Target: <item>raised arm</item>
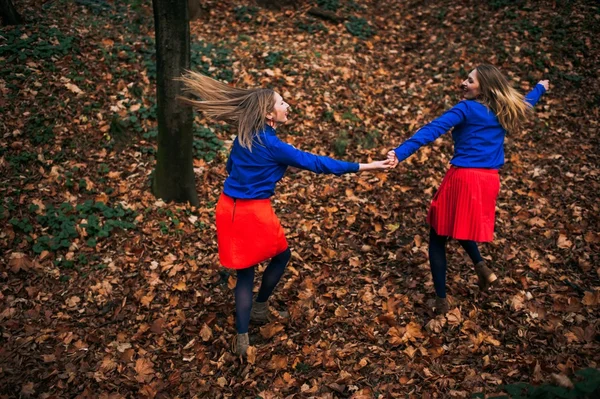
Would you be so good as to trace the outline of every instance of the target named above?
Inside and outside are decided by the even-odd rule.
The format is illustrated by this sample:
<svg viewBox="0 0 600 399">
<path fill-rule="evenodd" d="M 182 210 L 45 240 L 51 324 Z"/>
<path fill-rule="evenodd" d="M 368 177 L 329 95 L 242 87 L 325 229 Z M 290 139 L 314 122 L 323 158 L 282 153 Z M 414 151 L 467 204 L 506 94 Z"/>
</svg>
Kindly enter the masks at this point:
<svg viewBox="0 0 600 399">
<path fill-rule="evenodd" d="M 525 97 L 525 101 L 533 107 L 535 106 L 543 94 L 548 90 L 549 86 L 549 80 L 540 80 L 536 85 L 533 90 L 530 91 Z"/>
<path fill-rule="evenodd" d="M 432 142 L 455 126 L 466 120 L 467 112 L 467 102 L 462 100 L 459 104 L 447 111 L 443 115 L 422 127 L 411 137 L 394 150 L 392 154 L 388 154 L 388 159 L 391 159 L 395 155 L 399 162 L 403 161 L 419 149 L 419 148 Z"/>
</svg>

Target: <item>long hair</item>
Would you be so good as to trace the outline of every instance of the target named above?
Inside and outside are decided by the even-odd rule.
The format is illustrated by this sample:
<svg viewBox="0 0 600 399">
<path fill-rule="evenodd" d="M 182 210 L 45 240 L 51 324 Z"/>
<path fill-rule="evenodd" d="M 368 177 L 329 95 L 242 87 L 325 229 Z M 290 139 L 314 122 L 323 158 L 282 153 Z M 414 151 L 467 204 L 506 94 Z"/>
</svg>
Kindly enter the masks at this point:
<svg viewBox="0 0 600 399">
<path fill-rule="evenodd" d="M 526 119 L 532 108 L 525 100 L 524 96 L 511 86 L 508 81 L 500 71 L 495 66 L 484 64 L 476 67 L 477 75 L 480 87 L 480 95 L 478 99 L 495 113 L 502 127 L 509 133 L 514 133 L 518 131 Z"/>
<path fill-rule="evenodd" d="M 183 97 L 177 97 L 180 102 L 190 105 L 213 119 L 237 123 L 238 127 L 238 140 L 241 146 L 251 151 L 255 136 L 263 129 L 266 123 L 266 115 L 273 111 L 275 102 L 274 91 L 266 88 L 244 89 L 236 88 L 196 72 L 188 71 L 180 79 L 184 84 L 184 92 L 194 94 L 199 100 Z"/>
</svg>

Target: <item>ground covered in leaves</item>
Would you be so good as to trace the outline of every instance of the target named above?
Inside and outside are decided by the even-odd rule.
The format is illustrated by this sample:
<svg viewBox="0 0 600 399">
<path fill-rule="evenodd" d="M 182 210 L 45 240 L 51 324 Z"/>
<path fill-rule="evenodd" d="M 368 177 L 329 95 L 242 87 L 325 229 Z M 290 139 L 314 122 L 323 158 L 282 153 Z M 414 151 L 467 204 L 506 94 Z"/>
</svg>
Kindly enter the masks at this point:
<svg viewBox="0 0 600 399">
<path fill-rule="evenodd" d="M 600 83 L 598 79 L 600 9 L 596 1 L 425 1 L 419 0 L 303 1 L 295 8 L 269 9 L 238 1 L 204 1 L 200 19 L 192 23 L 192 64 L 195 69 L 243 87 L 262 85 L 276 88 L 293 107 L 292 121 L 278 132 L 284 140 L 302 149 L 349 160 L 377 159 L 460 99 L 458 84 L 475 65 L 485 62 L 500 66 L 520 90 L 527 91 L 540 79 L 550 79 L 551 87 L 522 133 L 507 138 L 501 191 L 497 206 L 496 241 L 481 248 L 501 278 L 489 296 L 478 293 L 472 268 L 456 242 L 449 244 L 449 292 L 452 311 L 445 317 L 434 317 L 429 307 L 433 289 L 427 262 L 427 227 L 425 221 L 428 204 L 447 169 L 453 150 L 448 134 L 389 173 L 368 173 L 336 177 L 293 171 L 281 181 L 272 202 L 288 234 L 294 257 L 272 301 L 283 316 L 271 324 L 250 330 L 253 347 L 248 361 L 241 361 L 229 351 L 234 332 L 233 275 L 218 265 L 213 209 L 225 177 L 225 162 L 233 131 L 196 115 L 195 172 L 201 207 L 165 204 L 151 195 L 148 182 L 154 166 L 156 119 L 154 48 L 152 9 L 138 1 L 60 0 L 47 2 L 15 1 L 28 24 L 0 31 L 0 397 L 81 398 L 262 397 L 370 398 L 385 397 L 463 397 L 492 395 L 517 384 L 549 386 L 557 392 L 590 392 L 600 384 L 596 370 L 600 361 L 599 156 Z M 329 20 L 314 15 L 312 6 L 329 13 Z"/>
</svg>

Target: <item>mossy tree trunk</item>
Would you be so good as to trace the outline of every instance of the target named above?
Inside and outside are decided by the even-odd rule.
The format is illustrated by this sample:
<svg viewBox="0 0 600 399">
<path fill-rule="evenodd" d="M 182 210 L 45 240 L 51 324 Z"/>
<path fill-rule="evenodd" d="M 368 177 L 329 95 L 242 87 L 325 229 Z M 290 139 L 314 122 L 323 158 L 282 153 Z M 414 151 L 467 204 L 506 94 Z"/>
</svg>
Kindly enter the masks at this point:
<svg viewBox="0 0 600 399">
<path fill-rule="evenodd" d="M 11 0 L 0 0 L 0 16 L 3 25 L 20 25 L 23 21 L 21 17 L 14 6 Z"/>
<path fill-rule="evenodd" d="M 190 68 L 190 35 L 188 9 L 188 2 L 173 0 L 153 0 L 156 42 L 157 74 L 157 101 L 158 141 L 157 162 L 152 183 L 153 194 L 167 202 L 189 203 L 198 207 L 199 203 L 195 185 L 195 178 L 193 168 L 193 134 L 192 130 L 193 118 L 192 109 L 177 102 L 176 97 L 182 95 L 182 83 L 176 79 L 186 70 Z"/>
</svg>

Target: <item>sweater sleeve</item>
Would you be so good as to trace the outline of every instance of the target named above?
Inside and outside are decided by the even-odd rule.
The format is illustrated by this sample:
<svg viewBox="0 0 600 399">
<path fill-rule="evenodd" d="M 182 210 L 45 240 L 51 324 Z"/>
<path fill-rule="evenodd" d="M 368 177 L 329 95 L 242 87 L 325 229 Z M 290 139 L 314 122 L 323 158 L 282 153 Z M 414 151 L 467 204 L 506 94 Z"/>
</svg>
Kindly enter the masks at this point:
<svg viewBox="0 0 600 399">
<path fill-rule="evenodd" d="M 231 174 L 232 168 L 232 163 L 233 163 L 232 159 L 231 154 L 230 154 L 227 161 L 226 166 L 226 172 L 227 170 L 228 174 Z"/>
<path fill-rule="evenodd" d="M 466 120 L 468 111 L 468 107 L 466 101 L 462 101 L 438 118 L 427 124 L 420 129 L 410 138 L 395 149 L 396 156 L 400 162 L 404 160 L 417 151 L 421 147 L 434 141 L 453 127 L 458 125 Z"/>
<path fill-rule="evenodd" d="M 281 164 L 311 171 L 320 174 L 328 174 L 341 175 L 347 173 L 357 172 L 359 168 L 359 164 L 355 163 L 336 160 L 325 156 L 320 156 L 299 150 L 289 144 L 283 142 L 275 136 L 269 137 L 269 147 L 271 154 L 275 161 Z"/>
<path fill-rule="evenodd" d="M 525 97 L 525 101 L 533 107 L 534 107 L 541 97 L 546 91 L 545 87 L 541 84 L 537 84 L 532 91 L 529 92 Z"/>
</svg>

